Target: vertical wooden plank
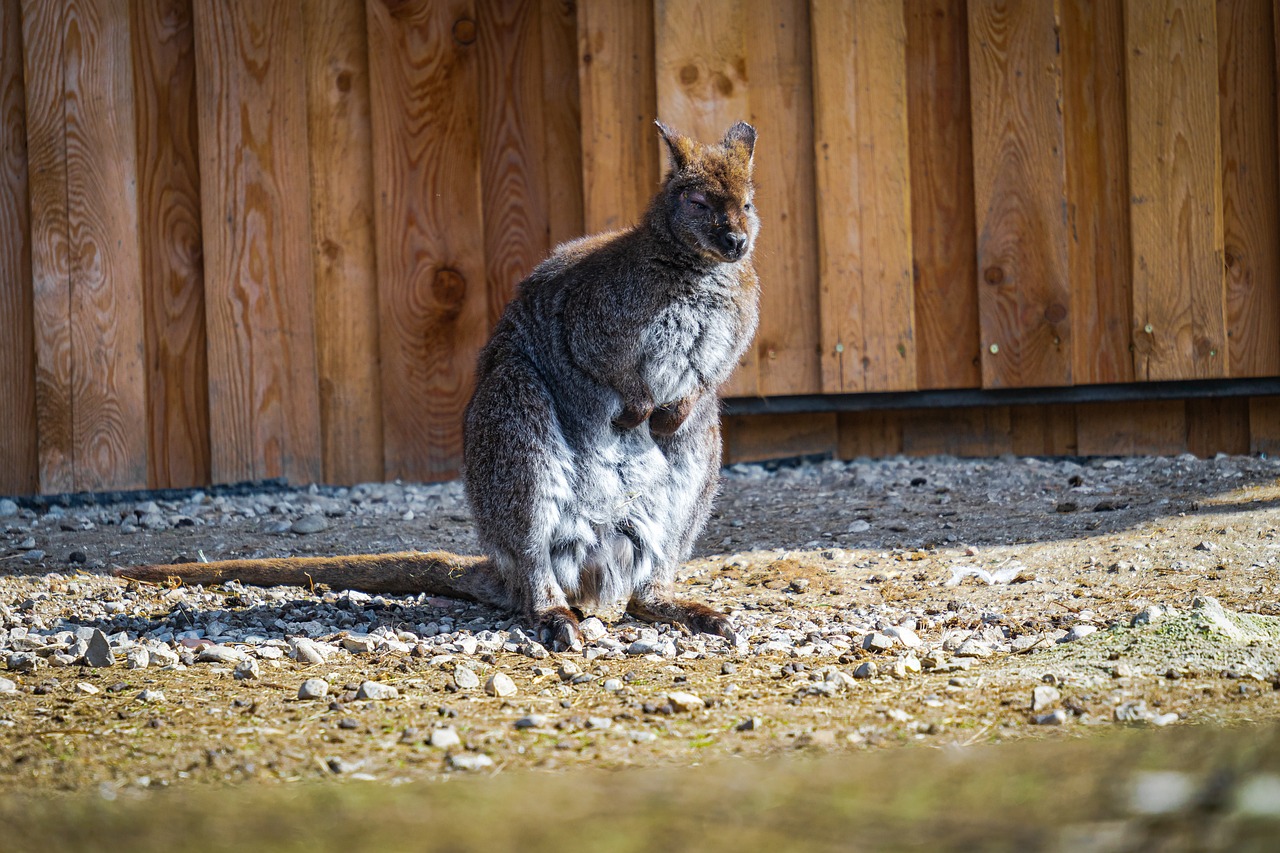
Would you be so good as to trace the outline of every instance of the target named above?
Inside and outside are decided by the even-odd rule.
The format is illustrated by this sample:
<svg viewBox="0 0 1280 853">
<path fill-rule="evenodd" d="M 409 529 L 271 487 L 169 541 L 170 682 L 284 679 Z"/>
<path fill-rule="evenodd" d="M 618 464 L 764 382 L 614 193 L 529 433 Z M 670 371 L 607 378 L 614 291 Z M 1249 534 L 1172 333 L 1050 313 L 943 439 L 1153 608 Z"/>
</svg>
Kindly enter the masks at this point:
<svg viewBox="0 0 1280 853">
<path fill-rule="evenodd" d="M 1280 376 L 1280 173 L 1280 146 L 1277 142 L 1277 66 L 1275 4 L 1270 0 L 1220 0 L 1217 5 L 1218 52 L 1223 181 L 1224 256 L 1226 288 L 1226 315 L 1230 376 Z"/>
<path fill-rule="evenodd" d="M 488 322 L 480 196 L 479 88 L 476 15 L 470 1 L 390 3 L 379 0 L 367 4 L 372 94 L 376 240 L 379 279 L 383 388 L 396 390 L 383 396 L 386 476 L 436 480 L 456 476 L 461 460 L 461 419 L 472 388 L 474 359 L 486 340 Z"/>
<path fill-rule="evenodd" d="M 63 4 L 24 0 L 22 14 L 30 204 L 32 296 L 36 366 L 39 488 L 47 494 L 74 490 L 74 438 L 72 415 L 71 267 L 68 227 L 66 133 L 64 87 L 66 11 Z"/>
<path fill-rule="evenodd" d="M 1003 406 L 913 410 L 903 416 L 903 453 L 912 456 L 923 456 L 945 454 L 962 457 L 994 456 L 1012 452 L 1012 431 L 1009 406 Z"/>
<path fill-rule="evenodd" d="M 764 395 L 817 393 L 821 390 L 820 337 L 818 287 L 811 55 L 808 5 L 799 2 L 775 3 L 764 0 L 743 0 L 742 11 L 746 22 L 746 78 L 750 103 L 749 120 L 762 131 L 755 153 L 756 197 L 763 225 L 754 257 L 761 284 L 761 321 L 754 348 L 758 365 L 758 385 L 750 388 L 751 373 L 740 368 L 724 394 L 753 393 Z"/>
<path fill-rule="evenodd" d="M 1135 377 L 1140 380 L 1207 378 L 1227 375 L 1224 285 L 1222 261 L 1223 231 L 1216 19 L 1213 0 L 1125 0 L 1125 16 L 1133 274 Z"/>
<path fill-rule="evenodd" d="M 583 234 L 583 187 L 582 132 L 578 64 L 577 31 L 577 4 L 571 0 L 540 0 L 542 55 L 542 77 L 543 143 L 546 171 L 549 241 L 552 246 Z"/>
<path fill-rule="evenodd" d="M 210 483 L 208 391 L 197 123 L 193 18 L 190 0 L 130 0 L 137 133 L 139 250 L 142 279 L 146 346 L 148 466 L 149 488 L 188 487 Z"/>
<path fill-rule="evenodd" d="M 0 494 L 26 494 L 36 492 L 39 485 L 35 381 L 35 354 L 31 267 L 32 236 L 28 192 L 26 97 L 24 92 L 21 6 L 19 0 L 0 0 L 0 329 L 6 330 L 0 337 L 0 400 L 6 401 L 7 423 L 0 431 Z"/>
<path fill-rule="evenodd" d="M 476 5 L 479 55 L 481 167 L 484 219 L 484 243 L 490 325 L 496 323 L 517 285 L 547 253 L 549 241 L 544 121 L 540 105 L 543 101 L 541 18 L 538 0 L 497 0 Z"/>
<path fill-rule="evenodd" d="M 1257 454 L 1266 454 L 1272 457 L 1280 456 L 1280 397 L 1251 397 L 1249 401 L 1249 420 L 1250 442 L 1249 452 Z"/>
<path fill-rule="evenodd" d="M 1209 458 L 1218 453 L 1237 454 L 1247 454 L 1250 448 L 1249 421 L 1249 404 L 1247 398 L 1205 398 L 1186 400 L 1187 446 L 1188 451 L 1202 458 Z"/>
<path fill-rule="evenodd" d="M 1068 284 L 1060 57 L 1058 53 L 1055 4 L 1033 0 L 969 0 L 969 10 L 978 263 L 983 379 L 985 387 L 1069 385 L 1072 381 L 1071 334 L 1073 308 Z"/>
<path fill-rule="evenodd" d="M 920 389 L 979 387 L 981 372 L 970 96 L 966 0 L 912 0 L 906 3 L 908 120 L 915 313 L 914 329 Z"/>
<path fill-rule="evenodd" d="M 1176 455 L 1187 451 L 1186 406 L 1183 400 L 1112 403 L 1085 403 L 1076 405 L 1078 452 L 1084 456 Z"/>
<path fill-rule="evenodd" d="M 282 477 L 301 484 L 321 477 L 310 226 L 304 49 L 301 8 L 297 2 L 260 3 L 195 0 L 202 220 L 204 234 L 212 477 L 216 482 Z"/>
<path fill-rule="evenodd" d="M 315 278 L 315 332 L 322 469 L 324 481 L 342 485 L 383 479 L 382 390 L 378 361 L 378 282 L 374 251 L 373 175 L 367 30 L 362 6 L 339 0 L 313 0 L 302 5 L 306 63 L 307 118 L 310 161 L 311 252 Z"/>
<path fill-rule="evenodd" d="M 903 414 L 898 411 L 841 412 L 838 417 L 838 458 L 848 460 L 860 457 L 881 458 L 897 455 L 903 453 Z"/>
<path fill-rule="evenodd" d="M 617 3 L 607 0 L 578 0 L 578 32 L 581 111 L 584 228 L 588 232 L 615 230 L 637 222 L 657 187 L 661 168 L 653 123 L 657 116 L 654 62 L 654 13 L 651 0 Z"/>
<path fill-rule="evenodd" d="M 815 148 L 823 391 L 828 393 L 907 390 L 917 387 L 908 159 L 906 80 L 906 28 L 901 0 L 874 0 L 853 4 L 814 0 L 812 7 Z"/>
<path fill-rule="evenodd" d="M 1071 294 L 1074 305 L 1073 378 L 1076 384 L 1133 382 L 1133 357 L 1130 349 L 1132 304 L 1129 222 L 1128 160 L 1125 94 L 1123 7 L 1119 0 L 1062 0 L 1063 119 L 1065 135 L 1069 230 L 1068 255 Z"/>
<path fill-rule="evenodd" d="M 1012 451 L 1017 455 L 1051 456 L 1077 455 L 1078 449 L 1075 406 L 1068 404 L 1021 406 L 1011 407 Z"/>
<path fill-rule="evenodd" d="M 773 414 L 726 416 L 723 422 L 724 464 L 783 459 L 815 455 L 834 455 L 837 449 L 837 417 L 835 413 L 814 413 L 810 414 Z"/>
</svg>

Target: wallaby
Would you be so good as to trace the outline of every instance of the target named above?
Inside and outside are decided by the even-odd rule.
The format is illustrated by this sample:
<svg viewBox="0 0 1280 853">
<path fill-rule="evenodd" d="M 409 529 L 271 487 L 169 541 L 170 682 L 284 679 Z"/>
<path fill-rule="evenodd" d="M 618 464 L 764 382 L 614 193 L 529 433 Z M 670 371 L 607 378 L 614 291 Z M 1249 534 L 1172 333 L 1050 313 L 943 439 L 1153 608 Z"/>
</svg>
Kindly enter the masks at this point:
<svg viewBox="0 0 1280 853">
<path fill-rule="evenodd" d="M 475 389 L 464 419 L 464 474 L 467 493 L 486 558 L 439 553 L 247 560 L 120 569 L 125 577 L 213 582 L 233 579 L 261 585 L 319 583 L 368 591 L 426 592 L 486 602 L 524 614 L 556 647 L 580 647 L 577 607 L 626 601 L 628 611 L 641 619 L 680 622 L 693 631 L 734 637 L 727 617 L 703 604 L 674 597 L 674 575 L 705 523 L 718 488 L 721 444 L 717 389 L 726 381 L 755 334 L 759 285 L 750 259 L 760 225 L 753 206 L 752 166 L 756 130 L 740 121 L 716 144 L 704 145 L 657 124 L 670 155 L 670 170 L 639 225 L 562 244 L 522 282 L 478 359 Z"/>
</svg>

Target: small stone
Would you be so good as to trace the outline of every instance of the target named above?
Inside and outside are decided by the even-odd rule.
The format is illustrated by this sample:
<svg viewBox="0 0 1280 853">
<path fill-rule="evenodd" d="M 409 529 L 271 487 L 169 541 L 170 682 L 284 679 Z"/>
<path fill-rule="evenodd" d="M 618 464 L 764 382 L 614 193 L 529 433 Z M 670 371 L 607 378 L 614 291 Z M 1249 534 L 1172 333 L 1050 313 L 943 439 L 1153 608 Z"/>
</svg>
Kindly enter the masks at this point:
<svg viewBox="0 0 1280 853">
<path fill-rule="evenodd" d="M 1032 697 L 1031 708 L 1032 712 L 1041 712 L 1051 707 L 1059 702 L 1061 697 L 1060 692 L 1054 687 L 1047 685 L 1041 685 L 1034 688 Z"/>
<path fill-rule="evenodd" d="M 157 690 L 145 689 L 136 696 L 137 700 L 146 703 L 160 703 L 165 701 L 165 696 L 163 692 Z"/>
<path fill-rule="evenodd" d="M 1075 642 L 1099 630 L 1096 626 L 1087 624 L 1077 624 L 1071 628 L 1065 636 L 1059 641 L 1063 643 Z"/>
<path fill-rule="evenodd" d="M 658 653 L 662 646 L 661 641 L 655 637 L 642 637 L 629 645 L 626 650 L 626 654 L 630 656 L 637 656 Z"/>
<path fill-rule="evenodd" d="M 134 670 L 147 668 L 150 663 L 151 655 L 148 649 L 139 646 L 129 649 L 126 653 L 126 668 Z"/>
<path fill-rule="evenodd" d="M 157 667 L 165 667 L 172 666 L 179 663 L 179 658 L 178 653 L 166 646 L 154 646 L 148 650 L 149 665 Z"/>
<path fill-rule="evenodd" d="M 788 588 L 789 591 L 796 593 L 802 593 L 806 591 L 810 585 L 810 580 L 803 578 L 797 578 L 792 580 Z"/>
<path fill-rule="evenodd" d="M 428 739 L 431 746 L 446 749 L 461 745 L 461 739 L 455 729 L 451 728 L 437 728 L 432 731 Z"/>
<path fill-rule="evenodd" d="M 45 558 L 45 551 L 38 549 L 33 549 L 24 553 L 20 559 L 25 562 L 37 562 Z"/>
<path fill-rule="evenodd" d="M 327 655 L 322 647 L 310 639 L 299 637 L 291 640 L 295 659 L 301 664 L 322 664 L 326 662 Z"/>
<path fill-rule="evenodd" d="M 864 650 L 879 652 L 887 651 L 892 648 L 895 643 L 893 638 L 878 632 L 873 632 L 864 636 L 861 646 Z"/>
<path fill-rule="evenodd" d="M 480 685 L 480 680 L 476 673 L 467 667 L 460 666 L 455 669 L 453 676 L 455 685 L 460 689 L 465 690 L 474 689 Z"/>
<path fill-rule="evenodd" d="M 373 652 L 378 644 L 378 639 L 365 634 L 352 634 L 342 638 L 341 644 L 347 651 L 358 654 L 365 654 Z"/>
<path fill-rule="evenodd" d="M 540 714 L 531 714 L 514 721 L 514 727 L 518 729 L 542 728 L 547 725 L 548 721 L 547 716 Z"/>
<path fill-rule="evenodd" d="M 608 678 L 603 683 L 603 689 L 608 692 L 617 692 L 623 689 L 623 683 L 621 680 L 614 678 Z"/>
<path fill-rule="evenodd" d="M 607 629 L 599 618 L 593 616 L 584 620 L 579 624 L 579 628 L 583 637 L 586 642 L 593 643 L 605 636 L 607 633 Z"/>
<path fill-rule="evenodd" d="M 472 754 L 460 753 L 450 755 L 448 761 L 449 769 L 474 772 L 492 767 L 494 763 L 489 756 L 482 754 Z"/>
<path fill-rule="evenodd" d="M 114 666 L 115 658 L 108 639 L 100 629 L 94 629 L 88 640 L 87 648 L 84 654 L 84 663 L 92 668 Z"/>
<path fill-rule="evenodd" d="M 301 685 L 299 689 L 298 696 L 299 700 L 311 700 L 324 698 L 329 693 L 329 685 L 325 680 L 318 678 L 311 678 L 305 680 Z"/>
<path fill-rule="evenodd" d="M 681 691 L 674 691 L 666 694 L 666 700 L 676 712 L 687 712 L 699 709 L 704 708 L 706 704 L 702 698 L 694 694 Z"/>
<path fill-rule="evenodd" d="M 870 523 L 865 520 L 856 520 L 848 526 L 847 531 L 849 533 L 861 533 L 869 531 L 871 527 Z"/>
<path fill-rule="evenodd" d="M 518 692 L 517 687 L 510 677 L 503 673 L 497 672 L 492 675 L 485 684 L 485 692 L 490 695 L 502 698 L 508 697 L 514 695 Z"/>
<path fill-rule="evenodd" d="M 521 654 L 536 660 L 542 660 L 548 657 L 549 653 L 545 647 L 539 643 L 533 641 L 520 645 L 518 649 Z"/>
<path fill-rule="evenodd" d="M 197 656 L 197 661 L 227 664 L 237 664 L 246 659 L 247 655 L 243 652 L 230 646 L 215 644 L 200 650 Z"/>
<path fill-rule="evenodd" d="M 874 662 L 866 661 L 857 666 L 853 673 L 854 677 L 860 679 L 868 679 L 876 676 L 878 672 L 878 667 Z"/>
<path fill-rule="evenodd" d="M 979 641 L 972 639 L 967 639 L 953 653 L 956 657 L 981 658 L 986 658 L 992 656 L 992 649 L 985 644 Z"/>
<path fill-rule="evenodd" d="M 306 535 L 318 533 L 327 529 L 330 526 L 324 516 L 320 514 L 311 514 L 298 519 L 290 526 L 290 530 L 295 534 Z"/>
<path fill-rule="evenodd" d="M 17 692 L 17 684 L 11 679 L 0 677 L 0 694 L 13 693 Z"/>
<path fill-rule="evenodd" d="M 377 700 L 389 700 L 399 698 L 399 690 L 393 686 L 371 681 L 365 681 L 361 683 L 356 696 L 357 699 Z"/>
<path fill-rule="evenodd" d="M 17 515 L 20 510 L 16 502 L 8 498 L 0 499 L 0 518 L 9 518 Z"/>
<path fill-rule="evenodd" d="M 260 678 L 260 665 L 256 658 L 248 657 L 238 663 L 233 671 L 234 678 L 238 680 L 250 680 Z"/>
<path fill-rule="evenodd" d="M 1144 608 L 1133 616 L 1130 621 L 1131 627 L 1139 627 L 1155 623 L 1166 617 L 1167 613 L 1160 605 L 1152 604 Z"/>
<path fill-rule="evenodd" d="M 905 626 L 890 626 L 884 630 L 883 634 L 896 640 L 906 648 L 911 649 L 917 648 L 923 644 L 918 635 L 910 628 Z"/>
<path fill-rule="evenodd" d="M 571 682 L 577 675 L 581 674 L 582 671 L 578 665 L 571 661 L 564 661 L 557 670 L 557 674 L 560 679 L 565 682 Z"/>
<path fill-rule="evenodd" d="M 95 685 L 85 682 L 80 682 L 76 684 L 75 689 L 80 693 L 88 695 L 94 695 L 99 693 L 100 689 Z"/>
<path fill-rule="evenodd" d="M 1066 712 L 1062 709 L 1057 709 L 1049 713 L 1033 717 L 1032 723 L 1036 725 L 1062 725 L 1066 723 L 1068 718 Z"/>
<path fill-rule="evenodd" d="M 756 730 L 757 724 L 754 717 L 748 717 L 735 726 L 735 730 L 739 732 L 752 731 Z"/>
</svg>

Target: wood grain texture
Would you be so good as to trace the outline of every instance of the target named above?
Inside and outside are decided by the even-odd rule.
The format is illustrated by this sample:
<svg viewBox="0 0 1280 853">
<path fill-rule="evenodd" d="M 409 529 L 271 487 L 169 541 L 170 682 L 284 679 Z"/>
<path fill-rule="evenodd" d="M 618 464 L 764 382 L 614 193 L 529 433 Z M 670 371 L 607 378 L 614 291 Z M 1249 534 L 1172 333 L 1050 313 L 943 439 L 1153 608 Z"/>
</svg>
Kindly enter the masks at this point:
<svg viewBox="0 0 1280 853">
<path fill-rule="evenodd" d="M 24 0 L 22 11 L 29 191 L 31 240 L 32 297 L 36 365 L 36 395 L 38 434 L 39 488 L 44 494 L 74 491 L 74 438 L 72 418 L 71 259 L 68 231 L 66 133 L 64 83 L 66 14 L 63 4 Z"/>
<path fill-rule="evenodd" d="M 572 0 L 540 0 L 540 30 L 542 53 L 542 96 L 544 161 L 546 170 L 546 196 L 549 242 L 553 246 L 583 234 L 583 174 L 581 109 L 578 68 L 577 21 L 577 4 Z"/>
<path fill-rule="evenodd" d="M 6 402 L 7 421 L 0 431 L 0 494 L 33 494 L 39 489 L 36 407 L 34 322 L 32 301 L 31 228 L 28 188 L 26 100 L 23 78 L 22 22 L 20 0 L 0 0 L 0 329 L 6 330 L 0 337 L 0 399 Z"/>
<path fill-rule="evenodd" d="M 1073 379 L 1078 385 L 1133 381 L 1133 357 L 1131 351 L 1132 292 L 1129 229 L 1128 155 L 1125 95 L 1123 7 L 1120 0 L 1062 0 L 1061 29 L 1063 80 L 1063 117 L 1065 137 L 1069 231 L 1068 254 L 1070 285 L 1074 309 Z"/>
<path fill-rule="evenodd" d="M 969 74 L 967 6 L 965 0 L 912 0 L 906 3 L 907 51 L 907 90 L 913 266 L 915 299 L 914 330 L 919 388 L 924 389 L 978 387 L 982 382 L 976 258 L 976 243 Z"/>
<path fill-rule="evenodd" d="M 545 257 L 550 247 L 544 119 L 541 106 L 544 102 L 541 15 L 538 0 L 500 0 L 476 5 L 479 61 L 484 244 L 490 326 L 496 323 L 519 282 Z"/>
<path fill-rule="evenodd" d="M 848 460 L 859 458 L 882 458 L 903 453 L 903 413 L 899 411 L 842 412 L 838 416 L 838 458 Z"/>
<path fill-rule="evenodd" d="M 148 483 L 149 488 L 193 487 L 210 483 L 209 418 L 197 114 L 195 106 L 195 63 L 193 18 L 190 0 L 132 0 L 130 7 L 132 36 L 135 115 L 137 124 L 138 234 L 145 324 L 147 393 Z"/>
<path fill-rule="evenodd" d="M 849 5 L 819 0 L 812 4 L 815 152 L 821 326 L 822 390 L 827 393 L 914 390 L 917 371 L 914 326 L 906 74 L 906 28 L 901 0 L 875 0 Z"/>
<path fill-rule="evenodd" d="M 1009 406 L 914 410 L 903 417 L 903 453 L 912 456 L 924 456 L 945 454 L 962 457 L 993 456 L 1012 452 L 1012 427 Z"/>
<path fill-rule="evenodd" d="M 969 11 L 978 264 L 983 379 L 984 387 L 1054 386 L 1071 384 L 1073 307 L 1068 279 L 1060 62 L 1054 4 L 1030 0 L 969 0 Z"/>
<path fill-rule="evenodd" d="M 1249 401 L 1250 452 L 1256 454 L 1265 453 L 1272 457 L 1280 456 L 1280 397 L 1251 397 Z"/>
<path fill-rule="evenodd" d="M 1275 4 L 1270 0 L 1222 0 L 1216 5 L 1217 17 L 1222 165 L 1226 315 L 1230 376 L 1280 376 L 1280 146 L 1277 142 L 1277 66 Z"/>
<path fill-rule="evenodd" d="M 1077 404 L 1076 408 L 1078 451 L 1081 456 L 1143 456 L 1176 455 L 1187 451 L 1186 404 L 1182 399 L 1138 402 Z"/>
<path fill-rule="evenodd" d="M 365 12 L 359 5 L 337 0 L 311 0 L 302 6 L 306 62 L 307 116 L 310 161 L 311 249 L 315 280 L 315 325 L 322 470 L 326 483 L 350 484 L 383 479 L 382 387 L 379 366 L 378 280 L 374 247 L 374 208 L 368 46 Z"/>
<path fill-rule="evenodd" d="M 1012 437 L 1012 452 L 1018 455 L 1035 456 L 1069 456 L 1078 454 L 1075 405 L 1067 404 L 1034 406 L 1010 406 L 1010 421 Z"/>
<path fill-rule="evenodd" d="M 1135 376 L 1138 381 L 1207 378 L 1227 375 L 1224 281 L 1222 261 L 1223 233 L 1216 16 L 1212 0 L 1125 0 L 1125 18 L 1133 273 Z"/>
<path fill-rule="evenodd" d="M 472 388 L 475 357 L 486 340 L 489 315 L 481 222 L 479 71 L 476 17 L 472 3 L 466 1 L 389 3 L 380 1 L 367 4 L 372 98 L 376 237 L 380 300 L 380 331 L 384 395 L 385 472 L 388 477 L 433 480 L 456 476 L 461 458 L 461 419 Z"/>
<path fill-rule="evenodd" d="M 619 3 L 608 0 L 579 0 L 577 6 L 584 230 L 591 233 L 618 229 L 637 222 L 658 186 L 661 169 L 656 131 L 652 123 L 658 118 L 654 66 L 654 13 L 651 0 Z"/>
<path fill-rule="evenodd" d="M 1249 402 L 1247 398 L 1204 398 L 1186 400 L 1187 451 L 1203 458 L 1210 458 L 1218 453 L 1237 454 L 1246 454 L 1250 452 Z"/>
<path fill-rule="evenodd" d="M 214 482 L 281 477 L 296 483 L 314 482 L 322 476 L 315 346 L 303 29 L 300 5 L 293 1 L 268 4 L 195 0 L 195 18 L 202 216 L 205 251 L 206 314 L 208 324 L 211 469 Z"/>
<path fill-rule="evenodd" d="M 748 393 L 763 395 L 818 393 L 821 388 L 820 342 L 811 59 L 808 5 L 799 2 L 773 3 L 768 0 L 743 0 L 742 13 L 749 24 L 745 35 L 750 112 L 748 120 L 761 130 L 755 153 L 756 198 L 762 225 L 754 257 L 761 284 L 761 320 L 754 347 L 758 368 L 758 384 L 750 389 L 750 370 L 731 381 L 723 394 Z"/>
<path fill-rule="evenodd" d="M 795 414 L 728 416 L 723 420 L 724 464 L 773 460 L 816 455 L 835 455 L 838 445 L 837 416 L 833 413 Z"/>
</svg>

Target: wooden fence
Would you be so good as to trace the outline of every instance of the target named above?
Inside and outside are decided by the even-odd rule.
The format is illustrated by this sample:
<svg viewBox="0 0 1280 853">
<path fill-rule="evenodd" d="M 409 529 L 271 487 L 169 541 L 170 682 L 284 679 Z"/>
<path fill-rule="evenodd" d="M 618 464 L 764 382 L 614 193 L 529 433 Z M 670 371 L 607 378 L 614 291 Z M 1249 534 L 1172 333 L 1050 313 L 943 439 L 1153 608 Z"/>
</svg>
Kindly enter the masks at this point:
<svg viewBox="0 0 1280 853">
<path fill-rule="evenodd" d="M 742 117 L 756 123 L 764 320 L 726 394 L 734 396 L 1029 387 L 1280 376 L 1280 164 L 1277 142 L 1277 13 L 1272 0 L 786 0 L 26 0 L 0 1 L 0 494 L 181 486 L 283 476 L 294 482 L 445 478 L 456 473 L 473 360 L 516 282 L 561 239 L 633 222 L 661 176 L 654 117 L 709 139 Z M 1275 449 L 1280 443 L 1280 405 L 1274 397 L 1141 405 L 1093 404 L 730 419 L 727 443 L 732 459 L 780 452 L 1152 452 Z"/>
</svg>

